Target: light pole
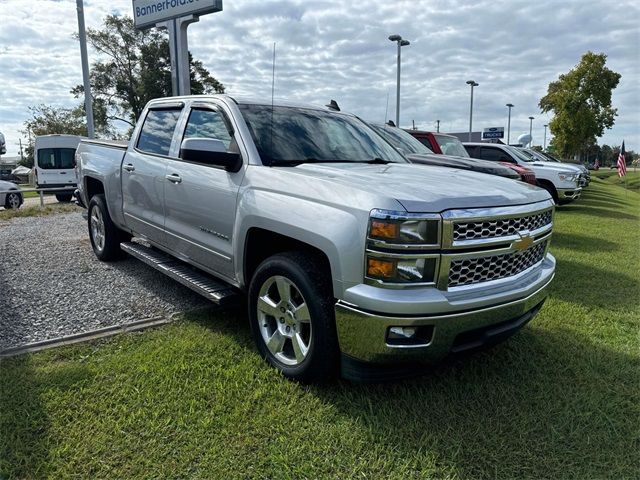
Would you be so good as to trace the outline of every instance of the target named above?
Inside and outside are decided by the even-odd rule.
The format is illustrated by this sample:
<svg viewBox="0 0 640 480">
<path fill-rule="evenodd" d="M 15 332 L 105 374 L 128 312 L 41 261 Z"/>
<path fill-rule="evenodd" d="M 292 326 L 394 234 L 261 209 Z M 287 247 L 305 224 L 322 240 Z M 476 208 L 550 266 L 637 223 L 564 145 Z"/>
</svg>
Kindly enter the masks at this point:
<svg viewBox="0 0 640 480">
<path fill-rule="evenodd" d="M 505 105 L 508 107 L 508 128 L 507 141 L 507 145 L 511 144 L 510 143 L 510 128 L 511 114 L 511 110 L 514 106 L 513 104 L 509 103 Z"/>
<path fill-rule="evenodd" d="M 547 130 L 548 124 L 545 124 L 544 127 L 544 136 L 543 151 L 546 151 L 546 146 Z"/>
<path fill-rule="evenodd" d="M 529 117 L 530 121 L 530 129 L 529 136 L 530 138 L 529 143 L 529 147 L 533 146 L 532 145 L 532 122 L 534 118 L 535 117 L 531 116 Z"/>
<path fill-rule="evenodd" d="M 479 84 L 472 80 L 470 80 L 466 82 L 471 87 L 470 108 L 469 130 L 468 142 L 469 141 L 470 142 L 472 138 L 472 125 L 473 103 L 473 91 L 474 87 L 479 86 Z"/>
<path fill-rule="evenodd" d="M 436 120 L 437 124 L 437 132 L 439 133 L 440 124 L 440 120 L 438 120 L 440 119 Z"/>
<path fill-rule="evenodd" d="M 87 48 L 86 40 L 85 23 L 83 5 L 83 0 L 77 0 L 76 3 L 77 8 L 78 28 L 81 53 L 81 59 L 83 75 L 83 82 L 85 101 L 85 107 L 87 122 L 88 138 L 94 138 L 94 123 L 91 90 L 89 76 L 89 70 Z"/>
<path fill-rule="evenodd" d="M 396 126 L 400 126 L 399 118 L 400 112 L 400 83 L 401 61 L 401 47 L 410 45 L 409 41 L 402 38 L 400 35 L 395 34 L 388 37 L 391 42 L 397 42 L 397 81 L 396 104 Z"/>
</svg>

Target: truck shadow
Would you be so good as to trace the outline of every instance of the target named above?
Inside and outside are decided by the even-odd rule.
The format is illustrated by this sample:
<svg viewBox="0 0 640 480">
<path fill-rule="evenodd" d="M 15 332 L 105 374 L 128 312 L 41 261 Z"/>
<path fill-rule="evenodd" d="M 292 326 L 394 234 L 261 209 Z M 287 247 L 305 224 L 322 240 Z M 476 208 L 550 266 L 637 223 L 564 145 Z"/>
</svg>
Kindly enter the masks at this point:
<svg viewBox="0 0 640 480">
<path fill-rule="evenodd" d="M 640 218 L 638 215 L 634 215 L 622 212 L 618 210 L 612 210 L 613 204 L 610 209 L 597 206 L 594 206 L 589 203 L 588 205 L 566 205 L 559 208 L 559 212 L 576 213 L 582 213 L 588 215 L 597 217 L 621 219 L 632 220 L 639 220 Z"/>
<path fill-rule="evenodd" d="M 605 251 L 612 252 L 620 249 L 619 244 L 605 239 L 584 235 L 572 233 L 568 233 L 554 232 L 552 237 L 551 248 L 552 254 L 555 247 L 564 248 L 575 251 L 577 250 L 583 252 L 598 252 Z"/>
</svg>

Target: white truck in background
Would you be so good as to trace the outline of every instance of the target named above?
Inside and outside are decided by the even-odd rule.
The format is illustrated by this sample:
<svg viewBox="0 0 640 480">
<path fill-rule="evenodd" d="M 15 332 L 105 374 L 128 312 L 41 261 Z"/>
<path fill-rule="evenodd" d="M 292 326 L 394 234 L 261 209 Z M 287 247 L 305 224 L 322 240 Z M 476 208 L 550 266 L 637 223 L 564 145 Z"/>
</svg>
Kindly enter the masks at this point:
<svg viewBox="0 0 640 480">
<path fill-rule="evenodd" d="M 73 193 L 77 185 L 75 154 L 78 146 L 83 137 L 74 135 L 54 134 L 52 135 L 36 136 L 34 151 L 34 171 L 35 187 L 40 188 L 64 188 L 68 186 L 68 190 L 56 191 L 55 196 L 59 202 L 69 202 L 73 197 Z"/>
</svg>

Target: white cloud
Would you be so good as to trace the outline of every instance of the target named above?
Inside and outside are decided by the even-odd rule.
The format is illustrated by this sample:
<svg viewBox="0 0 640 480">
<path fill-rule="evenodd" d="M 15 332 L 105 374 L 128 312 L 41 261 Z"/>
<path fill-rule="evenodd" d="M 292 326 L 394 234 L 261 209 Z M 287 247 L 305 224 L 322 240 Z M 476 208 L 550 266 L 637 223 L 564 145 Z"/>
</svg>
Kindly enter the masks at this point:
<svg viewBox="0 0 640 480">
<path fill-rule="evenodd" d="M 190 50 L 233 94 L 269 96 L 271 91 L 271 61 L 273 41 L 277 43 L 276 96 L 322 104 L 333 98 L 345 109 L 372 121 L 383 122 L 389 96 L 387 119 L 395 116 L 396 46 L 387 40 L 388 34 L 399 33 L 413 43 L 403 49 L 402 76 L 401 124 L 432 128 L 439 118 L 442 131 L 465 131 L 468 127 L 469 88 L 464 82 L 472 77 L 481 85 L 475 90 L 474 127 L 506 125 L 506 103 L 513 102 L 512 133 L 528 132 L 530 114 L 534 116 L 534 139 L 542 142 L 543 126 L 551 117 L 540 114 L 537 104 L 550 82 L 574 66 L 588 49 L 609 54 L 608 66 L 623 75 L 612 99 L 620 112 L 614 127 L 599 142 L 618 145 L 624 137 L 628 149 L 640 150 L 640 39 L 639 34 L 640 10 L 634 1 L 580 0 L 502 1 L 477 0 L 473 2 L 440 0 L 381 2 L 362 0 L 356 3 L 330 0 L 308 1 L 280 0 L 267 2 L 254 0 L 228 0 L 223 12 L 205 16 L 190 28 Z M 27 106 L 43 103 L 69 107 L 79 103 L 68 91 L 82 81 L 78 45 L 73 36 L 77 28 L 75 0 L 3 0 L 0 4 L 0 78 L 0 128 L 6 136 L 10 155 L 16 154 L 20 127 L 28 115 Z M 131 0 L 85 0 L 86 26 L 97 28 L 108 13 L 131 14 Z"/>
</svg>

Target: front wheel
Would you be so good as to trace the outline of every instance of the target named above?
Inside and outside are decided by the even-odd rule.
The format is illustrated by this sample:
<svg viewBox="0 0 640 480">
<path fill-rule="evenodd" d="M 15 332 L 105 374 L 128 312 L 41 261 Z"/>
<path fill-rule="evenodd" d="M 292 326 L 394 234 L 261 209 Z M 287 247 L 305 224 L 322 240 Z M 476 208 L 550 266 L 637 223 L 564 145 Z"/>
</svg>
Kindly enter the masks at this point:
<svg viewBox="0 0 640 480">
<path fill-rule="evenodd" d="M 268 362 L 282 372 L 285 377 L 305 382 L 324 380 L 336 375 L 339 359 L 339 351 L 335 326 L 333 299 L 331 292 L 330 274 L 320 260 L 313 255 L 300 252 L 288 252 L 275 255 L 264 261 L 257 269 L 250 283 L 248 299 L 251 330 L 259 352 Z"/>
<path fill-rule="evenodd" d="M 20 194 L 15 192 L 11 192 L 6 195 L 5 200 L 5 208 L 10 209 L 15 209 L 19 208 L 22 203 L 22 198 Z"/>
<path fill-rule="evenodd" d="M 127 240 L 128 235 L 116 227 L 109 215 L 104 195 L 100 194 L 92 197 L 89 203 L 88 210 L 88 227 L 91 244 L 94 252 L 100 261 L 111 261 L 121 258 L 125 255 L 120 248 L 120 242 Z"/>
</svg>

